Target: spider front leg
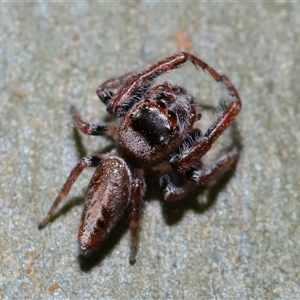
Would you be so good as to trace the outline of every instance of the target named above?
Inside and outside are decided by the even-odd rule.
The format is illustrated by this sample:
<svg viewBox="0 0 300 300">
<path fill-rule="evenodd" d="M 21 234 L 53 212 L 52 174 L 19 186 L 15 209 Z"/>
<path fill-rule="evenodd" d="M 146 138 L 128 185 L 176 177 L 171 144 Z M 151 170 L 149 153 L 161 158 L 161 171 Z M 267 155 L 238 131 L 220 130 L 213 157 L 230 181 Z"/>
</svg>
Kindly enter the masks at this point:
<svg viewBox="0 0 300 300">
<path fill-rule="evenodd" d="M 128 82 L 134 81 L 139 77 L 135 74 L 131 73 L 128 73 L 116 79 L 111 79 L 102 84 L 96 91 L 96 93 L 103 103 L 109 107 L 114 106 L 115 104 L 115 94 L 110 89 L 118 89 L 117 94 L 123 93 L 125 89 L 127 93 L 126 101 L 119 107 L 119 111 L 117 116 L 123 116 L 131 107 L 135 103 L 141 101 L 142 97 L 151 86 L 152 80 L 150 79 L 135 89 L 131 89 L 132 91 L 131 93 L 129 88 L 128 90 Z M 115 114 L 113 110 L 107 109 L 108 113 Z"/>
<path fill-rule="evenodd" d="M 108 80 L 102 84 L 97 88 L 96 93 L 101 101 L 106 105 L 108 104 L 111 99 L 114 95 L 114 94 L 111 90 L 115 89 L 119 89 L 128 79 L 132 77 L 133 74 L 131 73 L 127 73 L 122 76 L 118 78 L 113 78 Z"/>
<path fill-rule="evenodd" d="M 206 154 L 213 144 L 217 139 L 233 121 L 239 112 L 241 108 L 241 100 L 237 91 L 230 81 L 226 76 L 221 76 L 216 73 L 220 77 L 220 81 L 226 86 L 229 91 L 229 94 L 233 97 L 233 101 L 223 112 L 214 123 L 197 143 L 190 148 L 179 155 L 174 156 L 170 161 L 172 167 L 175 172 L 182 173 L 187 169 L 196 163 L 202 156 Z"/>
<path fill-rule="evenodd" d="M 84 169 L 88 167 L 97 167 L 100 163 L 101 159 L 100 155 L 93 155 L 95 156 L 86 157 L 82 158 L 78 164 L 74 167 L 69 176 L 67 180 L 61 189 L 58 195 L 54 201 L 47 215 L 39 224 L 38 228 L 41 229 L 45 227 L 49 221 L 58 206 L 62 200 L 66 197 L 75 181 Z"/>
<path fill-rule="evenodd" d="M 107 111 L 118 116 L 123 116 L 127 110 L 123 108 L 128 106 L 128 102 L 130 105 L 130 100 L 132 95 L 140 91 L 144 91 L 144 86 L 149 88 L 148 84 L 152 82 L 155 78 L 171 70 L 175 69 L 179 67 L 183 64 L 188 61 L 192 62 L 195 66 L 199 66 L 204 70 L 208 71 L 213 78 L 217 81 L 222 81 L 222 77 L 212 68 L 204 62 L 196 57 L 188 53 L 182 52 L 166 58 L 158 62 L 144 71 L 137 74 L 133 74 L 120 88 L 117 92 L 109 102 L 107 106 Z"/>
</svg>

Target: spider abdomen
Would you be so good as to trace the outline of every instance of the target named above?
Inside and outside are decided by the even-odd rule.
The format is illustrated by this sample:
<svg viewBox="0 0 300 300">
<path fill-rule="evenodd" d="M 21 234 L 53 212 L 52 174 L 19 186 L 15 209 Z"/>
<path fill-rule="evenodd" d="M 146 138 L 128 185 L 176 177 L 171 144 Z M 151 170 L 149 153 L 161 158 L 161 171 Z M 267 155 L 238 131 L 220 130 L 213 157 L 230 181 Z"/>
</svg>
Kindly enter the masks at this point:
<svg viewBox="0 0 300 300">
<path fill-rule="evenodd" d="M 100 244 L 115 226 L 123 215 L 129 204 L 131 185 L 131 173 L 125 162 L 119 157 L 111 156 L 113 157 L 104 158 L 100 165 L 97 168 L 89 184 L 87 192 L 80 226 L 78 234 L 78 240 L 80 247 L 80 253 L 86 256 L 91 254 L 98 248 Z"/>
</svg>

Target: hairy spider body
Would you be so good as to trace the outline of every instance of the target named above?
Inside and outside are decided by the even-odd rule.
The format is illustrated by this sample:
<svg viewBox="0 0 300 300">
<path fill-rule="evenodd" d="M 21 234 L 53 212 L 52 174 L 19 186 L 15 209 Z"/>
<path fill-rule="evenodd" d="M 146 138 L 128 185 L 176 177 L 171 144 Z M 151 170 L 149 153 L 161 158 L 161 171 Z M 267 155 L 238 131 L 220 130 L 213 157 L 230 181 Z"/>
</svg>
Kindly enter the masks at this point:
<svg viewBox="0 0 300 300">
<path fill-rule="evenodd" d="M 143 168 L 152 167 L 164 160 L 175 151 L 176 151 L 192 128 L 194 122 L 200 118 L 200 114 L 197 110 L 195 104 L 194 99 L 190 96 L 181 88 L 165 83 L 164 84 L 151 88 L 143 96 L 142 100 L 134 105 L 128 112 L 128 117 L 122 119 L 119 126 L 117 139 L 118 141 L 118 148 L 121 155 L 127 161 L 135 168 Z"/>
<path fill-rule="evenodd" d="M 97 155 L 82 158 L 80 162 L 74 167 L 46 216 L 39 225 L 40 229 L 46 226 L 58 205 L 67 194 L 75 180 L 86 167 L 97 167 L 89 184 L 85 200 L 78 236 L 79 248 L 82 255 L 87 256 L 94 252 L 117 224 L 127 209 L 131 210 L 130 224 L 131 234 L 131 246 L 130 263 L 134 264 L 137 250 L 137 236 L 142 200 L 146 187 L 143 174 L 143 169 L 151 168 L 161 170 L 160 185 L 163 189 L 164 199 L 171 202 L 184 198 L 195 185 L 204 185 L 227 167 L 234 163 L 238 157 L 238 149 L 234 148 L 218 160 L 203 170 L 199 169 L 198 164 L 202 156 L 206 154 L 216 140 L 230 124 L 241 109 L 241 102 L 238 93 L 228 78 L 220 75 L 212 68 L 201 60 L 190 54 L 182 52 L 160 61 L 144 71 L 137 74 L 128 73 L 117 79 L 111 79 L 100 85 L 96 92 L 98 96 L 107 107 L 107 111 L 119 118 L 119 125 L 100 125 L 84 121 L 74 107 L 70 108 L 77 128 L 87 135 L 106 135 L 114 138 L 117 142 L 116 149 L 104 155 Z M 170 70 L 177 68 L 187 61 L 191 61 L 195 65 L 209 72 L 216 81 L 221 82 L 226 86 L 233 100 L 207 131 L 203 134 L 193 125 L 202 116 L 193 97 L 186 92 L 184 88 L 166 82 L 153 87 L 153 80 L 158 76 Z M 171 173 L 183 174 L 188 180 L 180 188 L 172 182 Z"/>
</svg>

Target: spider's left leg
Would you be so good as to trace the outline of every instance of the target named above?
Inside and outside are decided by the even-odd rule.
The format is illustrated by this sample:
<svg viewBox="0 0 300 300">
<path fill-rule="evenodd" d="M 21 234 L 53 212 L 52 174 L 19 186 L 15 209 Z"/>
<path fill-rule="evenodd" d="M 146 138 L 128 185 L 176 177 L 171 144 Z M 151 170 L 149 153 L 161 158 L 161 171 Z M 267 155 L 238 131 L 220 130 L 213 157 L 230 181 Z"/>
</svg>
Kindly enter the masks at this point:
<svg viewBox="0 0 300 300">
<path fill-rule="evenodd" d="M 238 148 L 233 148 L 232 150 L 223 156 L 218 160 L 207 167 L 203 170 L 197 170 L 192 168 L 190 172 L 189 170 L 186 174 L 187 178 L 188 177 L 198 185 L 205 185 L 228 167 L 235 163 L 237 160 L 239 155 L 239 151 Z"/>
<path fill-rule="evenodd" d="M 184 174 L 193 181 L 185 182 L 184 186 L 176 186 L 172 181 L 169 175 L 164 175 L 160 180 L 160 186 L 162 187 L 164 195 L 164 199 L 169 202 L 177 201 L 183 199 L 188 194 L 196 188 L 196 185 L 203 186 L 213 179 L 223 171 L 237 160 L 239 153 L 237 148 L 235 148 L 215 162 L 210 165 L 203 170 L 199 170 L 194 168 L 189 168 L 191 169 Z"/>
<path fill-rule="evenodd" d="M 180 186 L 176 186 L 169 175 L 166 174 L 161 177 L 159 182 L 160 184 L 161 189 L 162 188 L 165 201 L 170 202 L 175 202 L 180 200 L 184 198 L 191 192 L 196 188 L 196 186 L 192 181 L 188 181 L 184 183 L 184 184 Z"/>
<path fill-rule="evenodd" d="M 130 223 L 131 235 L 131 243 L 130 264 L 132 265 L 135 263 L 136 259 L 137 248 L 138 240 L 138 236 L 139 222 L 141 213 L 142 203 L 142 196 L 143 198 L 145 188 L 144 187 L 144 183 L 142 179 L 140 178 L 135 178 L 132 182 L 131 197 L 132 207 Z"/>
<path fill-rule="evenodd" d="M 113 124 L 104 125 L 88 122 L 82 119 L 74 105 L 73 107 L 72 105 L 71 110 L 72 116 L 77 128 L 84 133 L 88 135 L 92 135 L 99 136 L 103 135 L 111 137 L 115 136 L 117 129 L 115 125 Z"/>
<path fill-rule="evenodd" d="M 241 100 L 237 91 L 233 85 L 227 77 L 218 75 L 221 82 L 226 86 L 229 91 L 229 94 L 233 97 L 233 101 L 229 105 L 222 113 L 215 122 L 199 140 L 198 142 L 191 147 L 184 151 L 179 155 L 174 155 L 170 161 L 170 163 L 174 171 L 180 173 L 184 173 L 188 168 L 192 166 L 204 155 L 208 152 L 212 145 L 217 139 L 233 121 L 239 112 L 241 108 Z"/>
</svg>

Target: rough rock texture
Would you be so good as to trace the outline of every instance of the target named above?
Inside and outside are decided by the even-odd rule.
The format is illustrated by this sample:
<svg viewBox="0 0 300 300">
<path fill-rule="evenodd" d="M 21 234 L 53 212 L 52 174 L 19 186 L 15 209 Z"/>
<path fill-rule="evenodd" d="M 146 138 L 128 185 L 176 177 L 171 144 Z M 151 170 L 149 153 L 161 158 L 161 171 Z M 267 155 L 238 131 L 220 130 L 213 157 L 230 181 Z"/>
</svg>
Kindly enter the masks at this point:
<svg viewBox="0 0 300 300">
<path fill-rule="evenodd" d="M 1 67 L 0 136 L 0 203 L 1 207 L 0 230 L 0 299 L 11 299 L 220 299 L 297 299 L 300 294 L 300 215 L 299 189 L 300 177 L 300 104 L 299 97 L 300 51 L 300 9 L 298 4 L 250 3 L 160 3 L 143 1 L 123 3 L 44 3 L 1 3 L 0 63 Z M 240 160 L 230 178 L 213 192 L 201 194 L 198 201 L 210 200 L 212 205 L 198 207 L 194 198 L 189 204 L 170 207 L 162 204 L 162 195 L 153 188 L 146 197 L 136 266 L 129 266 L 129 234 L 126 220 L 120 226 L 94 261 L 81 261 L 78 257 L 76 238 L 82 206 L 84 191 L 92 172 L 87 170 L 80 178 L 48 227 L 38 232 L 37 225 L 48 209 L 71 169 L 81 156 L 96 153 L 112 143 L 101 138 L 78 135 L 73 127 L 69 109 L 74 103 L 86 119 L 101 123 L 105 118 L 105 107 L 99 101 L 94 92 L 98 84 L 111 77 L 140 69 L 179 50 L 187 50 L 203 59 L 218 70 L 227 74 L 235 84 L 243 100 L 243 109 L 236 122 L 237 130 L 244 147 Z M 225 93 L 214 92 L 220 87 L 205 74 L 189 65 L 177 71 L 174 79 L 189 89 L 199 100 L 209 105 L 217 106 Z M 212 113 L 208 119 L 212 121 L 216 115 Z"/>
</svg>

